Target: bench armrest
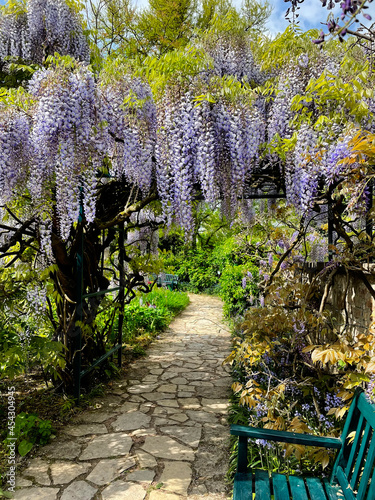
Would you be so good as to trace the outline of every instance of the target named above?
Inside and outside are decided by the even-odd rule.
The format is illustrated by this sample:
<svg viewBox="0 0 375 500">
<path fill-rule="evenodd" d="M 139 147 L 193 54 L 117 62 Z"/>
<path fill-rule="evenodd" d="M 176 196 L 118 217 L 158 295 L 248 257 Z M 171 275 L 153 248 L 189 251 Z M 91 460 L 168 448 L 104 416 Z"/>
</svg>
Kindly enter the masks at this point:
<svg viewBox="0 0 375 500">
<path fill-rule="evenodd" d="M 282 431 L 260 428 L 250 427 L 238 425 L 231 425 L 230 431 L 232 435 L 249 438 L 269 440 L 279 442 L 283 442 L 311 446 L 340 449 L 342 445 L 340 438 L 326 437 Z"/>
</svg>

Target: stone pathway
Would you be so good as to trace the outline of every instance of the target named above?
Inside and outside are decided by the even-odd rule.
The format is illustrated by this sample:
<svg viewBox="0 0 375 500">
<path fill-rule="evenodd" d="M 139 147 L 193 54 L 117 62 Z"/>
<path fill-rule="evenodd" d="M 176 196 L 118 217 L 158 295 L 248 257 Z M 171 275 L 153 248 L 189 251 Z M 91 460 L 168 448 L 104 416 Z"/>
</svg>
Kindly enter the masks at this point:
<svg viewBox="0 0 375 500">
<path fill-rule="evenodd" d="M 229 498 L 224 479 L 228 467 L 229 449 L 229 430 L 226 417 L 231 381 L 228 367 L 223 367 L 222 362 L 231 350 L 230 334 L 222 323 L 222 303 L 215 297 L 190 295 L 191 303 L 171 324 L 168 330 L 148 349 L 148 356 L 132 364 L 125 379 L 116 382 L 104 397 L 95 399 L 95 408 L 82 413 L 30 462 L 28 468 L 18 475 L 18 488 L 14 500 L 223 500 Z"/>
</svg>

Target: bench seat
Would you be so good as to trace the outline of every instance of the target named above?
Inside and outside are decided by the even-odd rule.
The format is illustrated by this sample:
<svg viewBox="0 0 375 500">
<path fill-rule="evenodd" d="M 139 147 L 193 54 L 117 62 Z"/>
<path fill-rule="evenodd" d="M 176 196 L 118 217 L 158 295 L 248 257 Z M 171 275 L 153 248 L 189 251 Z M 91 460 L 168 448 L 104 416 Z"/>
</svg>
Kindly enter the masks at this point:
<svg viewBox="0 0 375 500">
<path fill-rule="evenodd" d="M 235 477 L 234 488 L 234 498 L 237 500 L 259 500 L 290 500 L 290 498 L 297 500 L 332 500 L 345 499 L 341 488 L 338 486 L 331 485 L 327 479 L 321 480 L 315 477 L 287 476 L 282 474 L 274 473 L 269 474 L 268 471 L 255 469 L 250 473 L 237 473 Z"/>
<path fill-rule="evenodd" d="M 173 291 L 175 287 L 178 283 L 179 279 L 178 275 L 168 274 L 164 273 L 160 273 L 160 275 L 152 274 L 149 275 L 148 283 L 156 282 L 157 287 L 168 287 L 169 289 Z"/>
<path fill-rule="evenodd" d="M 357 390 L 354 396 L 340 438 L 318 436 L 236 425 L 231 425 L 231 434 L 239 437 L 237 471 L 234 480 L 233 500 L 375 500 L 375 405 L 368 401 L 362 390 Z M 330 478 L 291 476 L 269 472 L 264 470 L 248 470 L 247 457 L 248 439 L 260 439 L 288 443 L 337 449 L 337 455 Z"/>
</svg>

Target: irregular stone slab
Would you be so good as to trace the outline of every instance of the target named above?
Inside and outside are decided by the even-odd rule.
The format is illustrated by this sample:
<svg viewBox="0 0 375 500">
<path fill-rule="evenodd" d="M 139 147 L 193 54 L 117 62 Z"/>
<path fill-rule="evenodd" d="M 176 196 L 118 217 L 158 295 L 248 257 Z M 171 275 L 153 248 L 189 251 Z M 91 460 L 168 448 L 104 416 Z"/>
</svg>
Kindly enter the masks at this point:
<svg viewBox="0 0 375 500">
<path fill-rule="evenodd" d="M 34 488 L 28 488 L 17 490 L 14 495 L 14 500 L 56 500 L 59 489 L 57 488 L 48 488 L 36 487 Z"/>
<path fill-rule="evenodd" d="M 138 395 L 134 395 L 130 397 L 129 400 L 131 402 L 141 403 L 145 401 L 146 400 L 142 397 Z"/>
<path fill-rule="evenodd" d="M 145 429 L 137 429 L 132 432 L 131 431 L 131 436 L 142 436 L 155 435 L 156 433 L 156 432 L 155 428 L 149 428 Z"/>
<path fill-rule="evenodd" d="M 164 436 L 151 436 L 146 438 L 145 443 L 140 447 L 145 451 L 158 458 L 162 458 L 170 460 L 181 460 L 194 461 L 194 453 L 192 449 L 185 446 L 172 439 L 168 438 Z"/>
<path fill-rule="evenodd" d="M 155 472 L 151 470 L 137 470 L 127 475 L 126 480 L 129 481 L 151 484 L 155 476 Z"/>
<path fill-rule="evenodd" d="M 61 496 L 61 500 L 92 500 L 96 493 L 97 489 L 93 487 L 84 481 L 75 481 L 68 486 Z"/>
<path fill-rule="evenodd" d="M 153 416 L 165 416 L 167 413 L 167 408 L 160 407 L 156 406 L 153 412 Z M 176 409 L 175 411 L 177 411 Z"/>
<path fill-rule="evenodd" d="M 189 410 L 186 413 L 190 419 L 200 423 L 217 423 L 217 419 L 214 414 L 207 412 L 203 411 Z"/>
<path fill-rule="evenodd" d="M 196 387 L 196 395 L 205 398 L 219 398 L 228 395 L 229 398 L 230 389 L 229 386 L 227 391 L 224 391 L 223 388 L 217 387 L 219 388 L 213 388 L 215 387 L 210 388 L 206 387 Z"/>
<path fill-rule="evenodd" d="M 175 384 L 164 384 L 160 386 L 157 389 L 158 392 L 173 393 L 175 393 L 177 390 L 177 385 Z"/>
<path fill-rule="evenodd" d="M 179 405 L 177 401 L 175 400 L 168 399 L 170 400 L 168 400 L 164 399 L 166 400 L 161 400 L 159 403 L 159 405 L 164 406 L 171 408 L 179 408 Z"/>
<path fill-rule="evenodd" d="M 112 483 L 106 488 L 102 491 L 101 495 L 103 500 L 142 500 L 146 497 L 146 492 L 144 488 L 140 485 L 132 483 L 127 483 L 123 481 L 117 481 Z"/>
<path fill-rule="evenodd" d="M 119 409 L 123 413 L 127 413 L 131 412 L 136 411 L 139 409 L 139 403 L 131 402 L 127 402 L 120 406 Z"/>
<path fill-rule="evenodd" d="M 174 420 L 181 423 L 186 422 L 187 419 L 188 421 L 188 417 L 184 414 L 180 413 L 175 413 L 177 414 L 170 415 L 170 419 Z"/>
<path fill-rule="evenodd" d="M 156 466 L 157 465 L 157 461 L 156 460 L 153 456 L 148 453 L 147 453 L 142 450 L 140 450 L 136 452 L 140 467 L 143 468 L 152 468 Z"/>
<path fill-rule="evenodd" d="M 153 383 L 158 381 L 158 379 L 157 375 L 150 374 L 145 377 L 144 377 L 143 381 L 149 383 Z"/>
<path fill-rule="evenodd" d="M 207 381 L 211 379 L 212 378 L 212 374 L 207 372 L 200 372 L 196 371 L 198 372 L 193 372 L 185 373 L 184 376 L 187 380 L 192 381 Z"/>
<path fill-rule="evenodd" d="M 145 392 L 150 392 L 154 390 L 158 387 L 158 383 L 154 383 L 146 384 L 148 383 L 144 383 L 142 384 L 138 384 L 128 388 L 128 392 L 135 395 L 142 394 Z"/>
<path fill-rule="evenodd" d="M 178 398 L 189 398 L 195 395 L 196 394 L 192 392 L 188 392 L 182 391 L 180 392 L 178 392 L 177 395 Z"/>
<path fill-rule="evenodd" d="M 166 418 L 155 418 L 154 425 L 158 427 L 162 426 L 171 425 L 176 425 L 178 424 L 174 421 Z"/>
<path fill-rule="evenodd" d="M 142 412 L 136 411 L 135 412 L 127 413 L 121 415 L 111 424 L 112 428 L 116 431 L 124 431 L 138 429 L 141 427 L 147 427 L 151 419 L 149 416 Z"/>
<path fill-rule="evenodd" d="M 38 484 L 49 486 L 51 483 L 48 473 L 49 464 L 40 458 L 35 458 L 31 460 L 29 467 L 22 473 L 26 477 L 30 476 L 34 478 L 34 479 Z"/>
<path fill-rule="evenodd" d="M 187 379 L 182 377 L 178 377 L 170 380 L 170 381 L 172 384 L 183 385 L 187 385 L 188 383 Z"/>
<path fill-rule="evenodd" d="M 192 473 L 191 466 L 185 462 L 165 462 L 165 466 L 162 474 L 160 478 L 160 482 L 163 483 L 162 489 L 165 490 L 182 495 L 187 495 L 187 491 L 189 487 L 192 477 Z"/>
<path fill-rule="evenodd" d="M 166 426 L 159 429 L 164 433 L 178 439 L 188 445 L 194 448 L 198 447 L 201 438 L 202 430 L 201 426 L 192 427 Z"/>
<path fill-rule="evenodd" d="M 114 416 L 114 414 L 113 413 L 97 411 L 93 411 L 89 412 L 86 412 L 79 415 L 73 420 L 73 422 L 77 422 L 81 421 L 86 423 L 102 423 L 110 418 Z"/>
<path fill-rule="evenodd" d="M 19 478 L 16 478 L 16 488 L 26 487 L 31 486 L 33 485 L 32 481 L 26 479 L 21 477 L 17 477 Z"/>
<path fill-rule="evenodd" d="M 59 459 L 63 459 L 72 460 L 78 457 L 81 452 L 81 445 L 74 441 L 65 441 L 64 443 L 60 441 L 58 442 L 54 441 L 54 442 L 47 446 L 43 448 L 43 453 L 50 458 Z"/>
<path fill-rule="evenodd" d="M 88 472 L 92 464 L 80 464 L 65 462 L 56 462 L 50 466 L 52 476 L 52 480 L 53 484 L 65 484 L 70 482 L 80 475 Z"/>
<path fill-rule="evenodd" d="M 111 482 L 115 479 L 122 473 L 126 470 L 135 466 L 136 462 L 132 456 L 127 458 L 109 459 L 101 460 L 87 477 L 86 479 L 100 486 L 104 485 Z"/>
<path fill-rule="evenodd" d="M 151 401 L 144 402 L 146 403 L 140 405 L 139 410 L 140 411 L 144 413 L 147 413 L 151 411 L 149 410 L 155 406 L 155 403 Z"/>
<path fill-rule="evenodd" d="M 92 434 L 103 434 L 108 432 L 106 426 L 103 424 L 84 424 L 82 425 L 68 426 L 64 428 L 64 432 L 72 436 L 79 437 Z"/>
<path fill-rule="evenodd" d="M 233 381 L 232 377 L 224 377 L 215 381 L 215 387 L 227 387 L 229 388 L 233 382 Z"/>
<path fill-rule="evenodd" d="M 181 496 L 176 494 L 167 492 L 160 490 L 155 490 L 150 493 L 149 500 L 181 500 Z"/>
<path fill-rule="evenodd" d="M 144 398 L 145 398 L 150 401 L 159 401 L 164 399 L 168 399 L 172 396 L 170 395 L 172 394 L 159 392 L 155 392 L 153 393 L 145 393 L 143 394 Z"/>
<path fill-rule="evenodd" d="M 87 447 L 80 456 L 78 460 L 89 460 L 97 458 L 107 458 L 126 455 L 128 454 L 132 445 L 132 441 L 131 437 L 124 433 L 112 433 L 96 437 L 89 443 Z"/>
<path fill-rule="evenodd" d="M 199 400 L 196 398 L 185 398 L 181 400 L 179 400 L 179 403 L 183 405 L 184 408 L 191 409 L 196 409 L 201 407 Z"/>
<path fill-rule="evenodd" d="M 202 407 L 203 405 L 205 411 L 207 411 L 217 413 L 221 413 L 225 414 L 226 413 L 229 406 L 229 402 L 227 400 L 223 399 L 202 399 Z"/>
<path fill-rule="evenodd" d="M 156 375 L 161 375 L 164 371 L 163 369 L 159 368 L 154 368 L 156 369 L 151 369 L 150 372 L 151 374 Z"/>
</svg>

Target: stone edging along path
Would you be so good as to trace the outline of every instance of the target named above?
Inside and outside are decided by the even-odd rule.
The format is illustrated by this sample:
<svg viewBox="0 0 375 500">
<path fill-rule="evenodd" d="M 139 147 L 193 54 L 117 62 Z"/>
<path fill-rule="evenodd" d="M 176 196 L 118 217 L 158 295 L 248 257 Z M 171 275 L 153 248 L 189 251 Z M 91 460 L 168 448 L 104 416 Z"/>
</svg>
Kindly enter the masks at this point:
<svg viewBox="0 0 375 500">
<path fill-rule="evenodd" d="M 231 381 L 228 367 L 221 365 L 231 349 L 230 333 L 222 322 L 222 302 L 215 297 L 190 295 L 191 303 L 170 325 L 167 331 L 148 349 L 147 356 L 134 362 L 123 379 L 113 384 L 107 395 L 95 400 L 95 409 L 88 410 L 75 417 L 71 424 L 63 429 L 52 443 L 41 449 L 40 453 L 18 477 L 15 500 L 198 500 L 202 499 L 221 500 L 229 498 L 224 479 L 228 467 L 229 449 L 229 430 L 226 417 Z"/>
</svg>

